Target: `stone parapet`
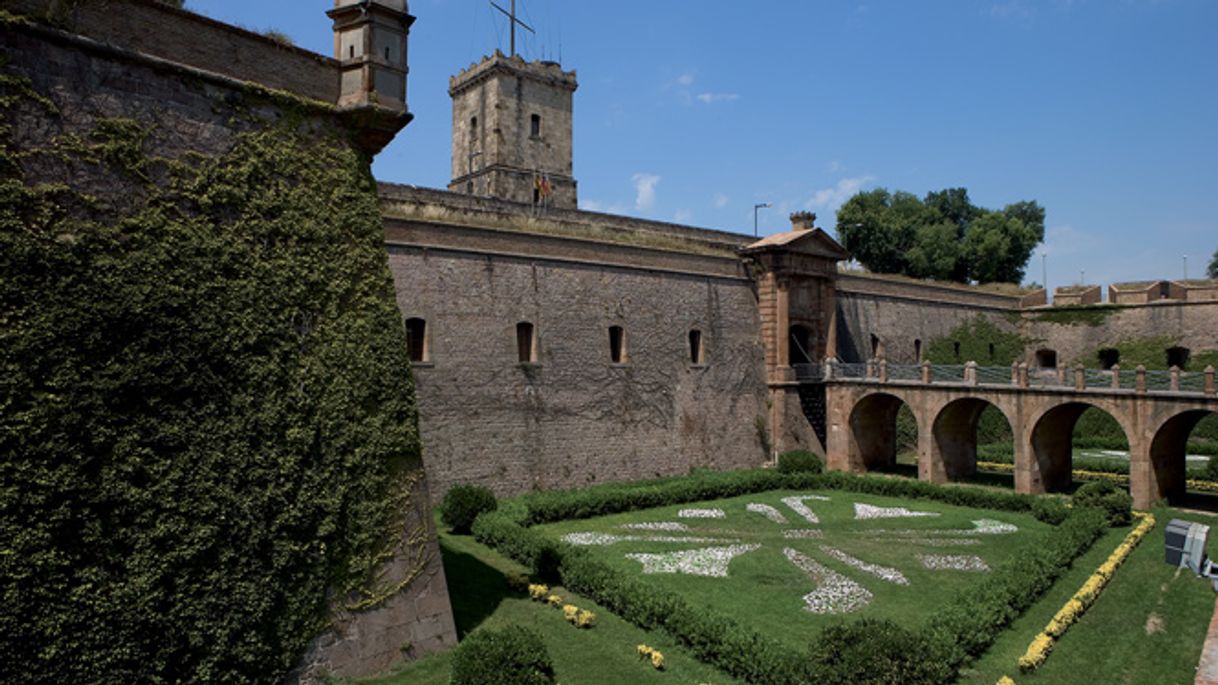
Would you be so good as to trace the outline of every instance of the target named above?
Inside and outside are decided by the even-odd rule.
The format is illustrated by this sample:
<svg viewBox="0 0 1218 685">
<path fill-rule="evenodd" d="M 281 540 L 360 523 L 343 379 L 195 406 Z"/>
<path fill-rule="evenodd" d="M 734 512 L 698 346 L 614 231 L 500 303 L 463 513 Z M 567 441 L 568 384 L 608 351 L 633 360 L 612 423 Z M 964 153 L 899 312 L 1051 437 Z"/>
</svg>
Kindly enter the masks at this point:
<svg viewBox="0 0 1218 685">
<path fill-rule="evenodd" d="M 147 55 L 227 77 L 331 104 L 337 103 L 339 91 L 339 63 L 331 58 L 272 39 L 264 35 L 224 23 L 154 0 L 117 0 L 76 3 L 69 9 L 55 9 L 67 4 L 46 0 L 10 0 L 4 4 L 7 11 L 37 19 L 53 18 L 58 26 L 68 31 L 117 48 Z"/>
</svg>

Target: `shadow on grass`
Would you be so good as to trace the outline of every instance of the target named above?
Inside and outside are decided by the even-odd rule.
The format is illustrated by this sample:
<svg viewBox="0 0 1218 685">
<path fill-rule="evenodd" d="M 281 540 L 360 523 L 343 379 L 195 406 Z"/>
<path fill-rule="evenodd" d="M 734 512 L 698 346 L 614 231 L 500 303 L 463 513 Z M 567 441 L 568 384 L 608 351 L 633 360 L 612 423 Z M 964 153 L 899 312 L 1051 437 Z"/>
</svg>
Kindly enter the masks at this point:
<svg viewBox="0 0 1218 685">
<path fill-rule="evenodd" d="M 501 572 L 473 556 L 454 548 L 442 537 L 440 543 L 447 582 L 459 640 L 474 630 L 493 613 L 504 599 L 511 596 L 505 577 Z"/>
<path fill-rule="evenodd" d="M 1187 509 L 1218 513 L 1218 493 L 1192 491 L 1188 491 L 1181 497 L 1171 499 L 1171 506 Z"/>
</svg>

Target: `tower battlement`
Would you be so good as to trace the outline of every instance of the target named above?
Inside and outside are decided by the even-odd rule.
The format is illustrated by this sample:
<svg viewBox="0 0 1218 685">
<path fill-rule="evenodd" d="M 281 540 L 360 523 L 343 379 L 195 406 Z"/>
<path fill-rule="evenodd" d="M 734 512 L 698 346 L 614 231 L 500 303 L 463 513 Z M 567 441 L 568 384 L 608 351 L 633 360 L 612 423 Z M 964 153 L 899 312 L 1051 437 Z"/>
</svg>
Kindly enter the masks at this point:
<svg viewBox="0 0 1218 685">
<path fill-rule="evenodd" d="M 544 84 L 574 92 L 578 87 L 576 70 L 564 71 L 559 63 L 551 61 L 526 61 L 518 55 L 508 56 L 497 50 L 491 55 L 485 56 L 482 60 L 469 66 L 450 78 L 449 87 L 449 94 L 453 97 L 464 90 L 475 86 L 481 79 L 490 78 L 493 72 L 502 72 L 509 75 L 536 80 Z"/>
</svg>

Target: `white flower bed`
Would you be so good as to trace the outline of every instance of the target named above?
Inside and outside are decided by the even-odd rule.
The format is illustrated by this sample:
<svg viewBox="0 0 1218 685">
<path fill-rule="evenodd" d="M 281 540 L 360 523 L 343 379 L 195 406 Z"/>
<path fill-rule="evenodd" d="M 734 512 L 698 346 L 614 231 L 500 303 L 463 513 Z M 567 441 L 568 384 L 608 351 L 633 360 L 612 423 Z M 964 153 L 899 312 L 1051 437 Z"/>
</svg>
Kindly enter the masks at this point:
<svg viewBox="0 0 1218 685">
<path fill-rule="evenodd" d="M 771 505 L 760 503 L 750 503 L 746 505 L 746 510 L 753 513 L 760 513 L 773 522 L 780 524 L 786 524 L 788 521 L 784 515 Z"/>
<path fill-rule="evenodd" d="M 734 542 L 738 540 L 730 539 L 703 537 L 620 535 L 591 532 L 568 533 L 560 538 L 566 543 L 578 546 L 604 546 L 611 545 L 621 542 L 654 542 L 677 543 L 719 543 Z"/>
<path fill-rule="evenodd" d="M 783 553 L 794 565 L 810 575 L 818 587 L 803 597 L 806 611 L 818 614 L 836 614 L 847 613 L 865 608 L 873 598 L 873 594 L 854 581 L 816 562 L 794 549 L 786 548 Z"/>
<path fill-rule="evenodd" d="M 864 520 L 915 517 L 936 517 L 941 514 L 934 512 L 912 511 L 903 507 L 881 507 L 860 503 L 854 503 L 855 519 Z"/>
<path fill-rule="evenodd" d="M 657 554 L 631 553 L 624 556 L 643 563 L 643 574 L 674 573 L 712 577 L 726 577 L 729 564 L 733 558 L 760 548 L 759 544 L 745 544 Z"/>
<path fill-rule="evenodd" d="M 788 529 L 783 531 L 783 537 L 787 539 L 818 539 L 823 538 L 823 531 L 819 529 Z"/>
<path fill-rule="evenodd" d="M 936 555 L 918 554 L 917 557 L 924 567 L 930 570 L 949 570 L 979 572 L 985 572 L 991 570 L 985 561 L 979 557 L 971 555 Z"/>
<path fill-rule="evenodd" d="M 899 570 L 866 562 L 851 556 L 840 550 L 823 544 L 819 549 L 827 555 L 846 565 L 879 578 L 887 582 L 902 585 L 908 585 L 909 581 Z"/>
<path fill-rule="evenodd" d="M 972 520 L 975 527 L 973 533 L 985 535 L 1008 534 L 1018 532 L 1018 527 L 1013 524 L 991 519 Z"/>
<path fill-rule="evenodd" d="M 967 546 L 977 545 L 982 544 L 980 540 L 973 538 L 929 538 L 903 537 L 899 539 L 901 543 L 927 546 L 938 547 Z"/>
<path fill-rule="evenodd" d="M 678 518 L 720 519 L 725 518 L 725 512 L 721 509 L 706 509 L 693 508 L 689 509 L 683 509 L 678 512 Z"/>
<path fill-rule="evenodd" d="M 636 523 L 626 524 L 620 527 L 625 529 L 644 530 L 660 531 L 679 532 L 688 531 L 689 527 L 685 524 L 678 522 L 645 522 L 641 523 Z"/>
<path fill-rule="evenodd" d="M 781 498 L 783 503 L 809 522 L 814 524 L 819 523 L 819 519 L 803 502 L 807 500 L 829 501 L 828 497 L 813 495 L 804 495 Z"/>
</svg>

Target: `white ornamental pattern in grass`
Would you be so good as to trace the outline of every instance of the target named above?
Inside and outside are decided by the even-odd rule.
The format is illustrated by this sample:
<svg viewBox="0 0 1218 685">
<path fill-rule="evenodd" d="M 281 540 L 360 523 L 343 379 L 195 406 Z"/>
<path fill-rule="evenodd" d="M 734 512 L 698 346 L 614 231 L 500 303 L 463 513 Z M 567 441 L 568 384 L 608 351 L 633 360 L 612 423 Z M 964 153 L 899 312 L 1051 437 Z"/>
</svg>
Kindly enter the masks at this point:
<svg viewBox="0 0 1218 685">
<path fill-rule="evenodd" d="M 692 508 L 688 509 L 683 509 L 678 512 L 678 518 L 719 519 L 725 518 L 725 512 L 721 509 L 707 509 Z"/>
<path fill-rule="evenodd" d="M 773 522 L 779 524 L 786 524 L 788 521 L 784 515 L 771 505 L 760 503 L 750 503 L 746 505 L 746 510 L 753 513 L 760 513 Z"/>
<path fill-rule="evenodd" d="M 745 544 L 657 554 L 634 553 L 625 555 L 626 557 L 643 563 L 643 574 L 674 573 L 712 577 L 726 577 L 729 564 L 733 558 L 760 548 L 759 544 Z"/>
<path fill-rule="evenodd" d="M 1018 527 L 1012 524 L 992 519 L 982 519 L 972 521 L 974 529 L 904 529 L 898 530 L 878 529 L 869 532 L 868 537 L 882 537 L 886 536 L 900 538 L 904 541 L 912 541 L 911 538 L 921 539 L 952 538 L 972 538 L 978 535 L 1004 535 L 1018 532 Z"/>
<path fill-rule="evenodd" d="M 1018 527 L 1012 524 L 992 519 L 982 519 L 973 521 L 975 528 L 972 533 L 986 535 L 994 535 L 1009 534 L 1018 532 Z"/>
<path fill-rule="evenodd" d="M 881 579 L 888 582 L 900 585 L 908 585 L 909 581 L 899 570 L 866 562 L 851 556 L 840 550 L 823 544 L 819 549 L 825 554 L 848 566 Z"/>
<path fill-rule="evenodd" d="M 969 555 L 936 555 L 920 554 L 916 556 L 924 567 L 930 570 L 948 570 L 978 572 L 986 572 L 991 570 L 984 560 L 977 556 Z"/>
<path fill-rule="evenodd" d="M 780 500 L 790 508 L 809 522 L 814 524 L 819 523 L 819 518 L 803 502 L 807 500 L 829 501 L 828 497 L 813 495 L 785 497 Z"/>
<path fill-rule="evenodd" d="M 786 539 L 818 539 L 823 538 L 823 531 L 819 529 L 788 529 L 783 531 L 783 537 Z"/>
<path fill-rule="evenodd" d="M 783 553 L 790 562 L 811 576 L 817 588 L 803 597 L 806 611 L 818 614 L 839 614 L 852 612 L 866 607 L 871 601 L 873 597 L 872 593 L 854 581 L 818 563 L 793 548 L 786 548 Z"/>
<path fill-rule="evenodd" d="M 619 526 L 625 529 L 658 531 L 679 532 L 684 532 L 689 530 L 688 525 L 678 522 L 645 522 L 641 523 L 632 523 Z"/>
<path fill-rule="evenodd" d="M 941 514 L 934 512 L 912 511 L 903 507 L 881 507 L 860 503 L 854 503 L 855 519 L 860 520 L 915 517 L 936 517 Z"/>
<path fill-rule="evenodd" d="M 675 543 L 724 543 L 735 542 L 739 540 L 707 537 L 619 535 L 593 532 L 579 532 L 566 534 L 561 539 L 566 543 L 577 546 L 606 546 L 624 542 L 652 542 Z"/>
</svg>

